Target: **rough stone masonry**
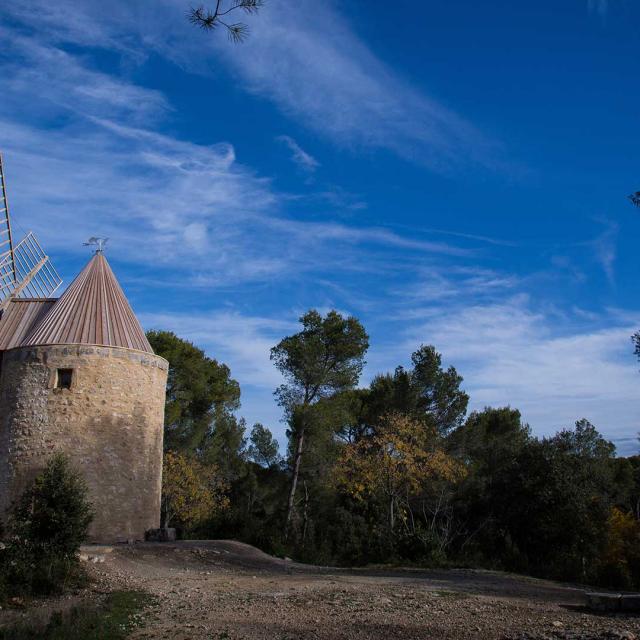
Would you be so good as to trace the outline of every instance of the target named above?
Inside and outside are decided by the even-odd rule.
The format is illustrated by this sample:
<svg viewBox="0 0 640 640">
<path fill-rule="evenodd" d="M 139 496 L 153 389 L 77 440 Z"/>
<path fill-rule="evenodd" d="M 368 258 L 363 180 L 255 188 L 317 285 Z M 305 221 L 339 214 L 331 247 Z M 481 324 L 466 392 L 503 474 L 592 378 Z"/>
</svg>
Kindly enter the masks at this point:
<svg viewBox="0 0 640 640">
<path fill-rule="evenodd" d="M 120 348 L 76 345 L 72 346 L 24 347 L 5 352 L 0 383 L 0 511 L 4 511 L 43 467 L 54 452 L 65 452 L 74 464 L 83 471 L 95 513 L 90 532 L 92 541 L 111 542 L 130 539 L 144 539 L 145 531 L 159 526 L 164 402 L 167 367 L 166 360 L 153 355 Z M 70 388 L 55 388 L 55 376 L 59 369 L 74 371 Z"/>
<path fill-rule="evenodd" d="M 66 454 L 85 477 L 95 515 L 89 533 L 91 541 L 108 543 L 144 539 L 147 530 L 159 527 L 160 513 L 164 409 L 168 362 L 155 354 L 103 254 L 98 252 L 58 300 L 12 300 L 0 318 L 0 518 L 4 518 L 7 509 L 57 451 Z"/>
</svg>

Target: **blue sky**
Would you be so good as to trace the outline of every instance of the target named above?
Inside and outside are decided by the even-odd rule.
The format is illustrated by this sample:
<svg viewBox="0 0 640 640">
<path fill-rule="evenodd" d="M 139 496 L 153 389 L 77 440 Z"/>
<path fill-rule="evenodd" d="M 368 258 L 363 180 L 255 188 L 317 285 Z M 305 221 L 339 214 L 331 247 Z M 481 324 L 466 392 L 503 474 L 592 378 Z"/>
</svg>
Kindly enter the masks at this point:
<svg viewBox="0 0 640 640">
<path fill-rule="evenodd" d="M 624 198 L 640 186 L 638 155 L 640 3 L 622 0 L 383 2 L 379 0 L 332 2 L 270 0 L 258 16 L 250 17 L 251 37 L 242 45 L 231 45 L 222 34 L 197 31 L 185 20 L 186 0 L 119 2 L 30 0 L 0 3 L 0 148 L 4 153 L 13 215 L 20 228 L 36 231 L 68 283 L 89 257 L 81 243 L 92 234 L 111 237 L 108 256 L 145 328 L 171 328 L 230 366 L 243 391 L 242 416 L 269 425 L 283 442 L 284 427 L 271 393 L 280 381 L 269 360 L 269 347 L 296 328 L 297 317 L 310 307 L 356 314 L 369 330 L 372 345 L 363 381 L 406 362 L 420 343 L 434 344 L 463 376 L 474 407 L 511 405 L 520 409 L 536 434 L 549 434 L 586 416 L 627 455 L 638 451 L 640 365 L 633 357 L 630 334 L 640 326 L 638 255 L 640 215 Z"/>
</svg>

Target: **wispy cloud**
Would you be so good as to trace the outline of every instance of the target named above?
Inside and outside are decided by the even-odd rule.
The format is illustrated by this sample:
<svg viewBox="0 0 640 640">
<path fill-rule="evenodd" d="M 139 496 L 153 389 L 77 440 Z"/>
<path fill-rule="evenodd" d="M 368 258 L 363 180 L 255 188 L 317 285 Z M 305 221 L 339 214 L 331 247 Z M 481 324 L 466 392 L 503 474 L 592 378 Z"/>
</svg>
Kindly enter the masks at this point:
<svg viewBox="0 0 640 640">
<path fill-rule="evenodd" d="M 491 303 L 432 309 L 424 320 L 414 325 L 407 337 L 405 350 L 409 351 L 422 342 L 433 343 L 442 351 L 447 362 L 453 363 L 465 378 L 465 387 L 471 394 L 473 408 L 509 405 L 519 408 L 537 433 L 551 433 L 564 426 L 571 426 L 576 419 L 587 416 L 609 439 L 618 440 L 622 454 L 637 450 L 625 438 L 637 431 L 640 420 L 640 401 L 637 395 L 638 370 L 631 352 L 629 336 L 640 323 L 640 316 L 623 324 L 610 315 L 600 318 L 602 328 L 594 328 L 593 318 L 562 327 L 557 316 L 535 309 L 531 299 L 524 295 L 516 295 Z"/>
<path fill-rule="evenodd" d="M 609 0 L 588 0 L 588 8 L 590 12 L 596 13 L 604 17 L 607 13 L 609 8 Z"/>
<path fill-rule="evenodd" d="M 614 265 L 617 253 L 616 241 L 619 229 L 619 224 L 606 220 L 602 221 L 606 225 L 606 229 L 594 240 L 593 245 L 596 257 L 602 268 L 611 286 L 615 283 L 615 278 Z"/>
<path fill-rule="evenodd" d="M 378 148 L 392 151 L 405 158 L 443 170 L 470 162 L 491 164 L 496 149 L 493 143 L 467 120 L 405 81 L 373 53 L 351 28 L 332 2 L 320 3 L 307 0 L 292 4 L 283 0 L 274 0 L 261 12 L 260 21 L 242 51 L 231 51 L 213 44 L 249 90 L 270 98 L 286 113 L 341 146 Z"/>
<path fill-rule="evenodd" d="M 0 59 L 3 75 L 8 78 L 0 107 L 0 134 L 10 163 L 11 187 L 15 190 L 14 211 L 17 220 L 28 220 L 40 233 L 50 249 L 81 250 L 82 241 L 92 234 L 112 237 L 111 256 L 147 267 L 153 262 L 156 273 L 148 282 L 164 282 L 157 272 L 181 264 L 181 285 L 198 287 L 231 286 L 249 282 L 270 282 L 278 278 L 303 278 L 303 274 L 325 271 L 328 264 L 340 265 L 343 270 L 380 269 L 380 252 L 403 250 L 409 254 L 468 256 L 468 252 L 448 243 L 419 240 L 386 229 L 347 225 L 327 218 L 320 223 L 285 214 L 286 197 L 274 190 L 268 177 L 260 176 L 237 160 L 234 147 L 226 142 L 210 145 L 198 144 L 158 132 L 163 119 L 173 109 L 164 94 L 91 68 L 88 58 L 69 54 L 54 44 L 5 30 L 6 56 Z M 307 167 L 314 166 L 315 159 L 298 147 L 293 147 Z M 60 226 L 69 230 L 64 236 L 58 233 Z"/>
<path fill-rule="evenodd" d="M 170 330 L 193 342 L 230 365 L 234 376 L 248 384 L 272 391 L 281 383 L 280 375 L 270 360 L 270 349 L 285 335 L 297 331 L 297 319 L 294 315 L 288 319 L 247 315 L 231 310 L 206 313 L 186 314 L 165 311 L 165 312 L 141 314 L 140 318 L 145 327 Z"/>
<path fill-rule="evenodd" d="M 313 172 L 320 166 L 320 163 L 311 155 L 304 150 L 292 137 L 285 135 L 281 135 L 276 139 L 287 146 L 291 152 L 291 158 L 297 165 L 306 171 Z"/>
<path fill-rule="evenodd" d="M 31 24 L 34 12 L 39 16 L 37 27 L 52 42 L 63 41 L 101 47 L 126 54 L 134 62 L 144 58 L 150 50 L 202 75 L 219 74 L 221 57 L 247 90 L 272 100 L 283 112 L 341 147 L 387 150 L 413 161 L 440 171 L 472 164 L 496 167 L 501 145 L 479 130 L 468 120 L 402 78 L 370 49 L 351 27 L 333 2 L 271 0 L 263 9 L 249 39 L 240 47 L 231 47 L 222 39 L 194 31 L 184 18 L 183 0 L 141 1 L 132 5 L 117 2 L 106 16 L 101 4 L 91 0 L 79 4 L 64 0 L 54 8 L 43 0 L 32 0 L 28 5 L 4 9 Z"/>
<path fill-rule="evenodd" d="M 514 291 L 521 281 L 518 277 L 482 267 L 448 266 L 432 265 L 428 268 L 419 270 L 415 275 L 414 281 L 409 284 L 405 283 L 394 292 L 410 304 L 420 302 L 442 303 L 447 300 L 477 300 L 506 295 Z M 424 308 L 401 311 L 411 317 L 427 312 L 431 315 L 432 311 Z"/>
<path fill-rule="evenodd" d="M 211 287 L 285 278 L 292 281 L 314 271 L 325 272 L 329 264 L 343 269 L 378 270 L 383 264 L 375 256 L 380 252 L 403 251 L 410 255 L 469 256 L 469 251 L 449 244 L 413 239 L 385 229 L 346 225 L 335 221 L 320 222 L 295 220 L 280 214 L 281 200 L 268 181 L 237 161 L 233 147 L 225 143 L 206 147 L 101 118 L 91 120 L 89 126 L 53 131 L 21 126 L 10 120 L 0 120 L 0 131 L 9 162 L 15 218 L 36 228 L 51 250 L 80 251 L 82 241 L 92 234 L 111 236 L 110 254 L 128 262 L 169 270 L 179 262 L 182 286 Z"/>
<path fill-rule="evenodd" d="M 55 46 L 50 46 L 0 26 L 0 38 L 4 46 L 0 58 L 4 72 L 3 93 L 4 108 L 17 111 L 23 118 L 28 115 L 50 119 L 62 111 L 85 115 L 118 117 L 131 122 L 153 122 L 170 110 L 169 103 L 160 92 L 124 81 L 114 76 L 94 70 L 83 64 L 80 57 L 74 56 Z M 25 97 L 31 95 L 37 87 L 37 100 L 25 101 Z"/>
</svg>

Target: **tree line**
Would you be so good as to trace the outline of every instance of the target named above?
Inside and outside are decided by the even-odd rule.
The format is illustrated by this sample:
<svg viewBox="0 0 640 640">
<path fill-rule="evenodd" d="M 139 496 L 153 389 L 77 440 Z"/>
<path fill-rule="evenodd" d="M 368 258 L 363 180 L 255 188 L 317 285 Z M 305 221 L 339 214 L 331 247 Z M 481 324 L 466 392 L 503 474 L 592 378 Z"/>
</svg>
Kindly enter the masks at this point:
<svg viewBox="0 0 640 640">
<path fill-rule="evenodd" d="M 640 456 L 616 458 L 614 448 L 586 418 L 550 437 L 536 438 L 517 410 L 508 406 L 467 413 L 469 399 L 456 368 L 444 366 L 436 347 L 422 344 L 411 356 L 411 365 L 375 377 L 368 387 L 358 387 L 370 339 L 359 320 L 332 311 L 323 316 L 313 309 L 300 318 L 300 330 L 272 347 L 271 359 L 285 381 L 274 393 L 287 425 L 287 449 L 282 457 L 269 429 L 258 423 L 249 428 L 236 414 L 240 404 L 240 388 L 226 365 L 206 356 L 203 350 L 167 331 L 148 332 L 154 351 L 170 361 L 166 408 L 163 525 L 177 527 L 183 537 L 233 537 L 258 546 L 265 551 L 315 563 L 349 565 L 392 563 L 483 566 L 619 588 L 640 588 Z"/>
</svg>

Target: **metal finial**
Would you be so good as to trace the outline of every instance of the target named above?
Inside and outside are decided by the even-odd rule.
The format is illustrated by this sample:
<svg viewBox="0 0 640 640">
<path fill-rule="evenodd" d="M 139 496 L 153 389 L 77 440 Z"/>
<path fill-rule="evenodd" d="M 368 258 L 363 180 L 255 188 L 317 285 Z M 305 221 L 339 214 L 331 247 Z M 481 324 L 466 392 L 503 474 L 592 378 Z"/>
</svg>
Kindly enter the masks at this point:
<svg viewBox="0 0 640 640">
<path fill-rule="evenodd" d="M 110 238 L 90 237 L 87 242 L 83 243 L 83 246 L 96 246 L 96 253 L 103 253 L 105 246 Z"/>
</svg>

